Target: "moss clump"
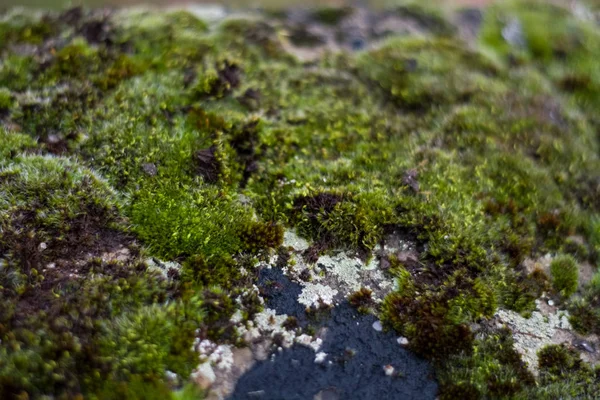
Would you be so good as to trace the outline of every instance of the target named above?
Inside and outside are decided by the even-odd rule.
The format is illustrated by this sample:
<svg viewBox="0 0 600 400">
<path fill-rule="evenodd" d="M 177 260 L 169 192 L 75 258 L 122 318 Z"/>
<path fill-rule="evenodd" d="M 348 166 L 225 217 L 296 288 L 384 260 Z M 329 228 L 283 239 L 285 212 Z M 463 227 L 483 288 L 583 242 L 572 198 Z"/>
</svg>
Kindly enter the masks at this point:
<svg viewBox="0 0 600 400">
<path fill-rule="evenodd" d="M 570 308 L 571 315 L 570 322 L 576 330 L 584 334 L 600 333 L 600 273 L 596 272 L 592 279 L 583 291 L 583 297 L 575 300 L 570 303 Z"/>
<path fill-rule="evenodd" d="M 25 272 L 37 274 L 43 260 L 60 255 L 75 254 L 93 243 L 97 236 L 105 231 L 117 227 L 120 222 L 120 210 L 122 204 L 118 196 L 106 181 L 90 170 L 86 169 L 67 159 L 32 155 L 20 157 L 17 161 L 0 169 L 2 215 L 0 222 L 2 233 L 0 241 L 3 252 L 10 252 L 12 258 L 20 262 Z M 44 250 L 39 249 L 44 242 Z"/>
<path fill-rule="evenodd" d="M 162 185 L 156 188 L 148 188 L 136 194 L 131 210 L 133 229 L 144 242 L 159 256 L 168 259 L 187 257 L 197 254 L 209 256 L 222 254 L 234 254 L 242 249 L 245 245 L 241 237 L 249 231 L 245 227 L 252 224 L 251 214 L 233 198 L 229 197 L 227 193 L 213 187 L 195 188 L 176 184 L 172 185 Z"/>
<path fill-rule="evenodd" d="M 385 319 L 398 331 L 409 338 L 410 348 L 420 354 L 436 359 L 441 359 L 471 347 L 473 337 L 469 327 L 470 321 L 491 316 L 495 310 L 496 300 L 494 293 L 482 280 L 470 278 L 466 270 L 458 270 L 434 284 L 425 277 L 421 280 L 414 280 L 404 267 L 397 265 L 394 269 L 398 275 L 399 290 L 385 297 L 382 311 Z"/>
<path fill-rule="evenodd" d="M 426 109 L 439 103 L 454 103 L 466 100 L 480 90 L 483 76 L 495 72 L 494 65 L 479 54 L 472 53 L 448 39 L 422 39 L 408 38 L 391 40 L 378 50 L 367 53 L 359 58 L 359 67 L 366 77 L 385 90 L 393 101 L 409 109 Z"/>
<path fill-rule="evenodd" d="M 569 298 L 572 294 L 576 292 L 578 284 L 578 278 L 579 274 L 577 261 L 572 256 L 566 255 L 559 255 L 551 262 L 550 269 L 552 276 L 552 287 L 565 298 Z"/>
<path fill-rule="evenodd" d="M 503 57 L 515 59 L 533 60 L 543 66 L 551 78 L 561 90 L 573 95 L 576 100 L 585 107 L 599 104 L 598 87 L 600 76 L 593 66 L 594 55 L 600 48 L 600 35 L 590 21 L 585 21 L 575 16 L 562 7 L 545 4 L 541 2 L 522 2 L 518 1 L 504 7 L 495 7 L 486 15 L 482 30 L 481 39 L 484 45 L 492 48 Z M 519 24 L 522 36 L 522 46 L 512 46 L 501 36 L 508 23 Z"/>
<path fill-rule="evenodd" d="M 442 399 L 462 398 L 469 399 L 511 397 L 527 389 L 535 386 L 535 380 L 522 361 L 519 355 L 513 347 L 511 332 L 505 330 L 501 331 L 488 333 L 485 338 L 476 340 L 471 349 L 449 358 L 442 367 L 439 377 L 441 387 Z"/>
<path fill-rule="evenodd" d="M 3 88 L 0 87 L 0 114 L 4 114 L 8 113 L 13 106 L 14 104 L 14 99 L 9 89 Z"/>
<path fill-rule="evenodd" d="M 324 24 L 329 25 L 336 25 L 338 24 L 347 17 L 353 14 L 354 9 L 349 7 L 340 8 L 330 7 L 322 7 L 312 12 L 311 16 L 317 21 Z"/>
<path fill-rule="evenodd" d="M 348 299 L 349 303 L 354 307 L 361 313 L 367 314 L 367 313 L 371 312 L 372 308 L 375 304 L 375 303 L 372 297 L 372 291 L 367 288 L 361 287 L 359 290 L 351 294 Z"/>
<path fill-rule="evenodd" d="M 394 11 L 400 16 L 414 21 L 421 27 L 427 31 L 439 36 L 451 36 L 455 34 L 457 30 L 455 26 L 450 23 L 440 12 L 433 7 L 426 5 L 418 4 L 415 2 L 408 2 L 408 4 L 397 7 Z"/>
<path fill-rule="evenodd" d="M 565 376 L 570 373 L 582 369 L 583 363 L 578 352 L 571 348 L 566 347 L 565 345 L 550 345 L 541 349 L 538 353 L 540 370 L 544 373 L 555 378 L 560 378 Z"/>
<path fill-rule="evenodd" d="M 16 10 L 11 12 L 7 15 L 3 15 L 0 21 L 0 37 L 2 37 L 2 41 L 0 41 L 0 49 L 11 43 L 25 43 L 38 45 L 55 34 L 56 30 L 50 17 L 33 16 L 21 11 Z"/>
<path fill-rule="evenodd" d="M 3 166 L 26 151 L 34 151 L 36 148 L 36 142 L 29 136 L 19 133 L 8 131 L 0 127 L 0 167 Z"/>
<path fill-rule="evenodd" d="M 300 234 L 313 239 L 318 242 L 323 249 L 342 246 L 368 254 L 382 236 L 383 232 L 382 228 L 391 212 L 385 205 L 377 203 L 375 199 L 364 196 L 356 196 L 346 193 L 331 193 L 324 192 L 311 195 L 303 195 L 294 199 L 292 211 L 292 217 Z"/>
<path fill-rule="evenodd" d="M 579 353 L 575 350 L 564 345 L 550 345 L 543 348 L 538 352 L 539 360 L 540 378 L 539 376 L 540 385 L 536 388 L 532 388 L 521 394 L 518 398 L 529 398 L 533 397 L 542 399 L 563 398 L 593 398 L 600 387 L 600 382 L 598 379 L 598 374 L 600 370 L 591 367 L 581 360 Z"/>
</svg>

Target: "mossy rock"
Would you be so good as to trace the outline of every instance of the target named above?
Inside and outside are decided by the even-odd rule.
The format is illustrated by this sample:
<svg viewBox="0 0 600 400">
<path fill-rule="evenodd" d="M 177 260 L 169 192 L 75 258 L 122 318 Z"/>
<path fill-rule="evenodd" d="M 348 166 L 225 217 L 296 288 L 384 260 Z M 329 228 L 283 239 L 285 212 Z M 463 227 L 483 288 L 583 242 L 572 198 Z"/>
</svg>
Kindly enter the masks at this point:
<svg viewBox="0 0 600 400">
<path fill-rule="evenodd" d="M 350 299 L 363 311 L 379 312 L 383 322 L 409 338 L 412 349 L 436 362 L 445 398 L 586 396 L 575 383 L 593 379 L 589 370 L 567 371 L 563 387 L 553 371 L 536 388 L 523 369 L 507 335 L 496 331 L 477 338 L 469 327 L 493 316 L 498 305 L 527 314 L 550 284 L 567 299 L 578 288 L 574 260 L 559 256 L 550 281 L 542 272 L 525 273 L 523 262 L 550 252 L 572 254 L 582 262 L 598 263 L 600 251 L 600 146 L 595 105 L 598 101 L 598 28 L 577 18 L 569 10 L 540 3 L 512 2 L 487 9 L 477 42 L 465 45 L 445 15 L 412 5 L 394 9 L 392 14 L 418 24 L 424 35 L 392 37 L 356 53 L 325 53 L 307 65 L 288 52 L 282 29 L 289 17 L 232 17 L 209 24 L 188 13 L 124 9 L 101 16 L 86 10 L 31 15 L 10 11 L 0 19 L 0 222 L 0 360 L 0 396 L 136 397 L 137 393 L 169 397 L 164 368 L 186 377 L 198 361 L 190 349 L 197 336 L 227 343 L 240 343 L 230 317 L 239 310 L 246 320 L 262 307 L 252 290 L 258 261 L 267 261 L 282 242 L 283 225 L 314 241 L 304 258 L 312 262 L 322 253 L 339 248 L 367 260 L 379 244 L 385 249 L 390 236 L 399 235 L 413 245 L 419 257 L 413 263 L 386 259 L 399 286 L 376 308 L 362 291 Z M 582 300 L 569 303 L 574 326 L 581 331 L 599 333 L 600 293 L 594 282 L 581 290 Z M 182 263 L 182 270 L 163 276 L 145 265 L 146 256 Z M 502 29 L 515 17 L 520 23 L 525 45 L 515 47 L 502 38 Z M 321 28 L 330 30 L 350 15 L 344 9 L 321 9 Z M 107 260 L 108 255 L 127 249 L 130 255 L 123 261 Z"/>
</svg>

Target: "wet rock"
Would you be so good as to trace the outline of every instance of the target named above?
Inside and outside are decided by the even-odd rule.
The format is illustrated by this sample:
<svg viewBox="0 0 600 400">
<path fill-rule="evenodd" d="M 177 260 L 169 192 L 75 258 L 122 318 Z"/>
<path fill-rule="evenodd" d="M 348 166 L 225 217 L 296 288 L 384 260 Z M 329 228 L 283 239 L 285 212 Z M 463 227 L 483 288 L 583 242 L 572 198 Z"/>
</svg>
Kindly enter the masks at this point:
<svg viewBox="0 0 600 400">
<path fill-rule="evenodd" d="M 269 359 L 258 363 L 238 381 L 236 388 L 230 399 L 248 399 L 247 392 L 265 390 L 264 399 L 280 399 L 299 400 L 319 398 L 327 399 L 330 394 L 325 392 L 331 388 L 335 388 L 335 398 L 352 400 L 357 399 L 434 399 L 437 392 L 437 384 L 430 378 L 432 370 L 428 363 L 398 345 L 393 333 L 376 332 L 371 326 L 377 319 L 372 315 L 360 315 L 348 304 L 343 304 L 331 310 L 331 318 L 323 323 L 327 329 L 322 346 L 319 351 L 327 354 L 327 359 L 321 368 L 315 365 L 315 351 L 307 347 L 296 345 L 277 354 L 273 360 Z M 393 359 L 395 371 L 406 371 L 405 379 L 390 379 L 382 371 L 382 366 L 388 364 Z M 354 356 L 347 357 L 349 347 L 352 351 Z"/>
<path fill-rule="evenodd" d="M 264 268 L 259 273 L 258 287 L 261 294 L 265 299 L 267 305 L 279 314 L 284 314 L 295 317 L 297 322 L 302 325 L 306 319 L 305 312 L 305 307 L 296 300 L 302 293 L 302 287 L 283 275 L 282 269 L 276 268 Z"/>
</svg>

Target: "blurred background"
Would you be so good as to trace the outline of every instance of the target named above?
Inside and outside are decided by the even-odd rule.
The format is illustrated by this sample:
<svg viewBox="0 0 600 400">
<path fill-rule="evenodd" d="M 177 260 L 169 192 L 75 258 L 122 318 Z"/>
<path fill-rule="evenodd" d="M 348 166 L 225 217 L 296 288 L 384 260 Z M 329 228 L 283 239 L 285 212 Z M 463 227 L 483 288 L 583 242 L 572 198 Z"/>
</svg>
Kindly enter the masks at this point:
<svg viewBox="0 0 600 400">
<path fill-rule="evenodd" d="M 311 7 L 312 6 L 330 6 L 357 5 L 375 7 L 382 7 L 407 2 L 400 0 L 223 0 L 219 1 L 211 0 L 190 1 L 182 0 L 0 0 L 0 7 L 23 6 L 41 8 L 62 8 L 81 5 L 94 7 L 101 6 L 112 6 L 121 7 L 142 4 L 163 5 L 167 6 L 176 5 L 203 4 L 218 4 L 226 7 L 235 8 L 281 8 L 293 6 Z M 464 6 L 479 6 L 492 2 L 492 0 L 427 0 L 427 4 L 438 3 L 441 5 Z"/>
</svg>

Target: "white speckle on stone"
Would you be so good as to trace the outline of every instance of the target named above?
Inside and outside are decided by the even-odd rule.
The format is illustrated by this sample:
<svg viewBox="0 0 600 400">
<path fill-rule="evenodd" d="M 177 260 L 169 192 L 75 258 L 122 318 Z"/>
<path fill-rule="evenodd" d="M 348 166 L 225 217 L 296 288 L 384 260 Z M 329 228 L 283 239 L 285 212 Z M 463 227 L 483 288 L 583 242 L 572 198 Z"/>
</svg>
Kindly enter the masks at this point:
<svg viewBox="0 0 600 400">
<path fill-rule="evenodd" d="M 377 332 L 381 332 L 383 329 L 383 327 L 380 321 L 378 320 L 372 324 L 373 330 L 374 328 Z"/>
<path fill-rule="evenodd" d="M 172 371 L 168 370 L 165 371 L 165 376 L 168 381 L 174 384 L 175 384 L 178 382 L 179 378 L 177 374 Z"/>
<path fill-rule="evenodd" d="M 323 363 L 326 359 L 327 355 L 327 353 L 323 352 L 318 352 L 315 357 L 315 358 L 314 362 L 318 364 L 319 364 Z"/>
<path fill-rule="evenodd" d="M 383 369 L 386 376 L 393 376 L 395 371 L 394 367 L 393 366 L 388 364 L 388 365 L 383 366 Z"/>
<path fill-rule="evenodd" d="M 45 251 L 43 250 L 47 249 L 47 244 L 45 242 L 41 242 L 43 243 L 40 243 L 38 247 L 39 251 Z"/>
<path fill-rule="evenodd" d="M 53 269 L 57 266 L 56 265 L 55 263 L 51 263 L 47 264 L 46 268 L 49 269 Z"/>
<path fill-rule="evenodd" d="M 283 247 L 292 247 L 296 251 L 303 251 L 309 248 L 309 243 L 304 239 L 300 237 L 292 230 L 284 230 Z"/>
<path fill-rule="evenodd" d="M 320 348 L 322 344 L 322 339 L 320 338 L 314 338 L 311 336 L 304 334 L 301 335 L 295 338 L 295 342 L 301 345 L 312 348 L 314 350 L 313 351 L 317 352 Z"/>
<path fill-rule="evenodd" d="M 243 315 L 241 311 L 241 310 L 238 309 L 232 316 L 230 320 L 233 324 L 237 324 L 241 322 L 243 319 Z"/>
<path fill-rule="evenodd" d="M 192 373 L 190 377 L 198 386 L 205 390 L 209 388 L 216 380 L 216 376 L 209 362 L 204 363 L 199 365 Z"/>
<path fill-rule="evenodd" d="M 398 337 L 397 339 L 397 343 L 403 346 L 405 346 L 409 344 L 409 342 L 407 338 L 405 337 Z"/>
<path fill-rule="evenodd" d="M 554 304 L 555 304 L 553 300 L 549 299 L 551 300 L 548 300 L 547 304 L 550 306 L 554 306 Z"/>
<path fill-rule="evenodd" d="M 307 307 L 313 307 L 311 306 L 319 307 L 321 302 L 326 305 L 333 305 L 333 298 L 338 294 L 337 290 L 327 286 L 317 283 L 316 284 L 310 283 L 305 283 L 304 287 L 297 301 Z"/>
</svg>

